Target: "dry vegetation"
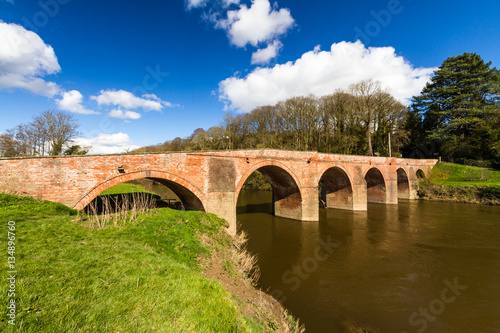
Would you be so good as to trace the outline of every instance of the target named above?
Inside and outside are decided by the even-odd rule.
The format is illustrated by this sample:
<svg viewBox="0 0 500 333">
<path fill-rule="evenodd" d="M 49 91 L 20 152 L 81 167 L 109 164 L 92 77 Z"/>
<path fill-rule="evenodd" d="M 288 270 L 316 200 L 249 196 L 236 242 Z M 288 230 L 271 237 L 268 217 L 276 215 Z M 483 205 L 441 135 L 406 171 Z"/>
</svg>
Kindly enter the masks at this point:
<svg viewBox="0 0 500 333">
<path fill-rule="evenodd" d="M 107 226 L 111 224 L 115 226 L 122 224 L 142 222 L 146 216 L 154 214 L 153 208 L 156 208 L 156 198 L 148 193 L 130 193 L 119 195 L 102 196 L 92 201 L 86 208 L 86 218 L 89 226 L 93 226 L 100 228 Z M 84 215 L 80 214 L 81 218 L 84 219 Z"/>
<path fill-rule="evenodd" d="M 244 232 L 239 232 L 230 242 L 230 246 L 221 246 L 219 242 L 215 239 L 204 236 L 200 237 L 202 244 L 210 248 L 214 249 L 210 256 L 201 256 L 200 259 L 204 272 L 207 277 L 217 279 L 225 288 L 231 292 L 247 316 L 258 322 L 262 322 L 266 323 L 270 330 L 276 332 L 294 332 L 301 333 L 305 331 L 304 325 L 300 325 L 298 320 L 294 319 L 278 301 L 268 294 L 256 288 L 255 286 L 260 274 L 259 268 L 256 266 L 257 258 L 246 250 L 247 236 Z M 220 235 L 224 238 L 228 235 Z"/>
</svg>

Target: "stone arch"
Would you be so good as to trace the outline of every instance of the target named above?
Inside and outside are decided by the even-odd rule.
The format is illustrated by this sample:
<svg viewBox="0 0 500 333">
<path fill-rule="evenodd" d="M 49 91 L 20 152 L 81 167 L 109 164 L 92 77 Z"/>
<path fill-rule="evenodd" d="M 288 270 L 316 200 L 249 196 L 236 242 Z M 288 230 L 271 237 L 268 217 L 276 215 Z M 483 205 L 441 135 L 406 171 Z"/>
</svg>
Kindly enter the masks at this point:
<svg viewBox="0 0 500 333">
<path fill-rule="evenodd" d="M 367 189 L 367 201 L 374 203 L 386 203 L 386 195 L 387 197 L 386 184 L 382 173 L 378 168 L 372 167 L 374 168 L 369 169 L 365 176 L 366 185 Z"/>
<path fill-rule="evenodd" d="M 177 195 L 186 209 L 187 210 L 197 210 L 205 212 L 205 204 L 206 200 L 205 197 L 200 190 L 184 179 L 168 172 L 149 170 L 121 174 L 110 178 L 98 184 L 78 201 L 73 207 L 73 208 L 81 210 L 86 206 L 101 193 L 107 189 L 119 184 L 127 181 L 145 178 L 152 179 L 159 182 L 168 187 Z"/>
<path fill-rule="evenodd" d="M 402 168 L 398 168 L 397 171 L 397 181 L 398 195 L 398 199 L 410 199 L 410 185 L 408 176 L 406 171 Z"/>
<path fill-rule="evenodd" d="M 238 197 L 241 190 L 244 184 L 248 178 L 253 172 L 257 171 L 261 168 L 267 166 L 275 166 L 282 169 L 292 177 L 295 183 L 300 189 L 301 185 L 299 179 L 294 173 L 293 171 L 286 166 L 278 162 L 268 160 L 270 161 L 265 161 L 252 165 L 241 177 L 237 184 L 236 189 L 236 197 Z"/>
<path fill-rule="evenodd" d="M 320 182 L 323 182 L 321 197 L 325 202 L 327 208 L 347 209 L 352 210 L 353 208 L 353 193 L 352 182 L 349 176 L 345 170 L 337 166 L 335 166 L 326 170 L 320 178 Z"/>
<path fill-rule="evenodd" d="M 426 176 L 423 170 L 422 169 L 418 169 L 416 172 L 416 179 L 419 181 L 425 180 L 426 178 Z"/>
<path fill-rule="evenodd" d="M 236 197 L 237 202 L 242 187 L 245 182 L 254 171 L 259 171 L 271 185 L 273 193 L 274 214 L 277 216 L 293 219 L 300 220 L 302 219 L 302 197 L 299 183 L 296 176 L 287 167 L 275 162 L 267 161 L 252 166 L 241 178 L 237 186 Z"/>
</svg>

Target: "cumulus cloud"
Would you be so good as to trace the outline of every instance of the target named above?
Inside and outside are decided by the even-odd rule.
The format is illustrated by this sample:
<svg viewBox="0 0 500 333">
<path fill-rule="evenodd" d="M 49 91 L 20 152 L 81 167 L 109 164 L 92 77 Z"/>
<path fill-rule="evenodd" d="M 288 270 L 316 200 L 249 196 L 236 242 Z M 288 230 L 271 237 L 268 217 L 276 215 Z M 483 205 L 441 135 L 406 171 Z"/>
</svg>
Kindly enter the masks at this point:
<svg viewBox="0 0 500 333">
<path fill-rule="evenodd" d="M 7 89 L 11 88 L 24 89 L 36 94 L 51 97 L 59 93 L 60 88 L 55 82 L 48 82 L 43 79 L 44 76 L 59 72 L 61 69 L 54 51 L 50 45 L 45 44 L 43 40 L 35 33 L 27 30 L 21 26 L 16 24 L 9 24 L 0 20 L 0 89 Z"/>
<path fill-rule="evenodd" d="M 85 108 L 82 104 L 83 100 L 83 96 L 80 92 L 76 90 L 65 92 L 62 95 L 62 99 L 56 99 L 56 103 L 61 110 L 68 111 L 73 113 L 85 115 L 94 114 L 98 114 L 98 112 L 91 110 Z"/>
<path fill-rule="evenodd" d="M 231 44 L 240 48 L 244 48 L 249 45 L 256 48 L 261 48 L 252 55 L 252 64 L 267 64 L 272 59 L 278 55 L 278 52 L 283 46 L 279 40 L 285 34 L 295 25 L 295 21 L 292 16 L 289 9 L 285 8 L 278 8 L 277 1 L 271 5 L 270 0 L 252 0 L 250 7 L 246 4 L 242 4 L 240 0 L 186 0 L 188 10 L 195 8 L 203 8 L 202 18 L 213 23 L 217 29 L 221 29 L 225 31 Z M 261 47 L 267 44 L 266 48 Z"/>
<path fill-rule="evenodd" d="M 90 149 L 89 154 L 111 154 L 122 153 L 129 150 L 134 150 L 140 147 L 132 144 L 132 141 L 129 136 L 125 133 L 120 132 L 115 134 L 101 134 L 96 137 L 90 139 L 82 138 L 78 138 L 73 140 L 74 144 L 79 145 L 82 147 L 86 147 L 91 146 L 91 151 Z"/>
<path fill-rule="evenodd" d="M 416 68 L 402 57 L 397 55 L 393 47 L 373 47 L 367 48 L 359 41 L 354 43 L 348 42 L 341 42 L 332 45 L 330 51 L 321 51 L 318 46 L 313 50 L 302 55 L 300 59 L 294 61 L 276 65 L 271 68 L 257 68 L 243 78 L 234 76 L 226 79 L 219 83 L 219 98 L 225 102 L 227 108 L 247 112 L 258 106 L 265 105 L 273 105 L 279 101 L 296 96 L 300 96 L 312 94 L 318 96 L 327 95 L 340 88 L 345 89 L 350 85 L 364 80 L 371 79 L 380 81 L 383 87 L 389 90 L 392 95 L 403 103 L 407 103 L 409 98 L 418 94 L 429 80 L 435 68 Z"/>
<path fill-rule="evenodd" d="M 266 48 L 257 50 L 257 51 L 252 54 L 251 64 L 268 64 L 272 59 L 276 58 L 283 45 L 280 41 L 276 40 L 274 42 L 269 44 Z"/>
<path fill-rule="evenodd" d="M 276 39 L 287 32 L 294 25 L 294 21 L 288 9 L 284 8 L 277 10 L 271 7 L 269 0 L 252 0 L 252 4 L 250 8 L 243 3 L 238 10 L 231 10 L 227 12 L 227 18 L 217 22 L 215 27 L 225 29 L 231 42 L 231 43 L 239 47 L 244 47 L 248 44 L 256 47 L 261 43 L 268 42 Z"/>
<path fill-rule="evenodd" d="M 108 116 L 114 118 L 123 119 L 127 120 L 128 119 L 132 120 L 136 120 L 141 118 L 141 114 L 136 112 L 126 110 L 116 109 L 109 112 Z"/>
<path fill-rule="evenodd" d="M 170 102 L 163 101 L 154 94 L 147 94 L 142 96 L 142 98 L 136 96 L 130 92 L 122 90 L 101 90 L 99 96 L 92 96 L 91 99 L 95 100 L 100 105 L 109 105 L 122 107 L 126 109 L 136 109 L 140 108 L 145 110 L 149 110 L 160 111 L 165 107 L 171 106 Z"/>
</svg>

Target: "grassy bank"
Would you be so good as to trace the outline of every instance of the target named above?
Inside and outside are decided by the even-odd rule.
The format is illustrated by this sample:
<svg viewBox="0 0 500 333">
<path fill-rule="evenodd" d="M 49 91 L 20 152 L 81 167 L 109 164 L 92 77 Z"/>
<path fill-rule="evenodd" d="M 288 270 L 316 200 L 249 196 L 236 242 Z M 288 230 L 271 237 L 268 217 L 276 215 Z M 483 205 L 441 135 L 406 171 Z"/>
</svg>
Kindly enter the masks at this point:
<svg viewBox="0 0 500 333">
<path fill-rule="evenodd" d="M 120 183 L 104 191 L 100 194 L 100 196 L 111 195 L 115 195 L 133 193 L 148 193 L 153 195 L 157 195 L 155 193 L 148 191 L 141 186 L 135 184 L 127 183 Z"/>
<path fill-rule="evenodd" d="M 257 171 L 254 171 L 248 178 L 245 182 L 243 186 L 244 191 L 245 190 L 256 190 L 271 191 L 272 189 L 271 185 L 266 179 L 263 174 Z"/>
<path fill-rule="evenodd" d="M 500 205 L 500 170 L 460 165 L 449 163 L 439 163 L 433 167 L 431 175 L 424 181 L 420 183 L 419 196 L 424 199 L 471 203 L 491 204 Z"/>
<path fill-rule="evenodd" d="M 77 216 L 77 212 L 61 205 L 22 197 L 0 194 L 0 217 L 3 249 L 0 256 L 5 277 L 7 270 L 7 221 L 15 221 L 15 267 L 17 271 L 15 293 L 17 318 L 15 328 L 8 323 L 6 307 L 9 301 L 5 279 L 1 284 L 0 331 L 11 332 L 281 332 L 298 331 L 297 326 L 293 319 L 285 315 L 278 302 L 252 287 L 246 275 L 251 268 L 252 259 L 241 249 L 242 243 L 229 237 L 223 227 L 226 222 L 210 214 L 176 211 L 166 208 L 144 217 L 141 221 L 100 228 Z"/>
</svg>

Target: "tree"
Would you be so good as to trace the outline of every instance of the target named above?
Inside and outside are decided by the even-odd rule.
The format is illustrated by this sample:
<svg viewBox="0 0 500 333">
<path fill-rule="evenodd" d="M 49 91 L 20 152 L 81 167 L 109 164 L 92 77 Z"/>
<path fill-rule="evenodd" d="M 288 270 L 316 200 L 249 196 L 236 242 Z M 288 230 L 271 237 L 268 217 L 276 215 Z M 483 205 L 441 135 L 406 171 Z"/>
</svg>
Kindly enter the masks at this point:
<svg viewBox="0 0 500 333">
<path fill-rule="evenodd" d="M 381 82 L 375 81 L 371 80 L 366 80 L 350 86 L 350 93 L 356 97 L 355 104 L 356 102 L 357 112 L 361 115 L 363 115 L 365 129 L 367 149 L 367 153 L 369 156 L 373 156 L 372 138 L 373 128 L 372 122 L 374 121 L 374 109 L 376 101 L 375 96 L 382 91 L 380 83 Z"/>
<path fill-rule="evenodd" d="M 15 135 L 8 131 L 7 133 L 1 134 L 0 135 L 0 156 L 3 157 L 12 157 L 21 156 L 22 154 L 22 148 L 21 143 L 17 140 L 15 139 Z"/>
<path fill-rule="evenodd" d="M 486 159 L 497 158 L 492 147 L 497 145 L 498 129 L 491 126 L 498 121 L 500 114 L 500 72 L 495 68 L 490 68 L 491 62 L 485 63 L 481 57 L 474 53 L 464 53 L 464 54 L 446 59 L 435 73 L 431 80 L 422 91 L 420 96 L 414 97 L 414 106 L 423 117 L 423 128 L 428 138 L 441 142 L 442 153 L 452 159 Z"/>
<path fill-rule="evenodd" d="M 219 126 L 213 127 L 206 131 L 197 128 L 192 135 L 182 139 L 178 138 L 159 145 L 141 148 L 140 152 L 149 151 L 190 150 L 248 149 L 263 148 L 297 150 L 314 150 L 327 153 L 354 154 L 373 154 L 374 148 L 378 154 L 389 155 L 388 138 L 391 134 L 392 150 L 397 156 L 402 143 L 408 138 L 407 131 L 403 126 L 408 109 L 387 92 L 382 90 L 378 81 L 365 81 L 352 86 L 350 90 L 338 90 L 330 95 L 321 97 L 311 96 L 298 96 L 279 102 L 273 106 L 261 106 L 248 113 L 242 114 L 227 113 Z"/>
<path fill-rule="evenodd" d="M 281 119 L 292 141 L 290 142 L 291 146 L 290 148 L 296 150 L 311 150 L 314 145 L 314 141 L 317 137 L 316 133 L 319 127 L 320 115 L 318 109 L 317 101 L 314 97 L 310 96 L 308 97 L 299 97 L 291 98 L 283 102 L 278 103 L 277 107 L 279 116 Z"/>
<path fill-rule="evenodd" d="M 402 150 L 403 157 L 410 158 L 430 158 L 429 151 L 425 148 L 426 137 L 425 132 L 423 128 L 423 124 L 422 115 L 414 105 L 413 105 L 405 116 L 404 124 L 403 129 L 407 134 L 407 141 Z"/>
<path fill-rule="evenodd" d="M 356 112 L 355 97 L 351 94 L 342 90 L 337 90 L 334 94 L 321 97 L 319 103 L 319 107 L 322 120 L 323 152 L 346 154 L 354 154 L 361 153 L 365 149 L 359 147 L 364 144 L 364 139 L 365 132 L 361 124 L 361 116 Z"/>
<path fill-rule="evenodd" d="M 75 144 L 70 146 L 64 151 L 64 155 L 86 155 L 90 149 L 92 147 L 82 147 L 79 145 L 75 145 Z"/>
<path fill-rule="evenodd" d="M 39 117 L 35 117 L 35 121 L 34 128 L 44 135 L 43 139 L 50 145 L 50 155 L 55 156 L 60 155 L 63 151 L 63 146 L 73 138 L 78 135 L 77 128 L 78 128 L 78 124 L 75 118 L 70 114 L 60 111 L 48 110 L 43 112 Z"/>
<path fill-rule="evenodd" d="M 71 115 L 61 111 L 47 110 L 34 117 L 32 122 L 25 124 L 21 124 L 10 130 L 1 138 L 0 148 L 3 156 L 42 156 L 49 154 L 55 156 L 63 154 L 63 148 L 69 141 L 79 134 L 77 133 L 78 124 L 75 118 Z"/>
<path fill-rule="evenodd" d="M 408 112 L 408 109 L 400 102 L 387 92 L 383 91 L 380 91 L 376 93 L 373 105 L 373 114 L 374 130 L 373 145 L 379 153 L 387 156 L 391 155 L 389 152 L 389 135 L 391 138 L 392 146 L 392 150 L 397 152 L 400 150 L 393 148 L 398 148 L 407 140 L 407 133 L 404 129 L 404 120 L 405 116 Z"/>
</svg>

